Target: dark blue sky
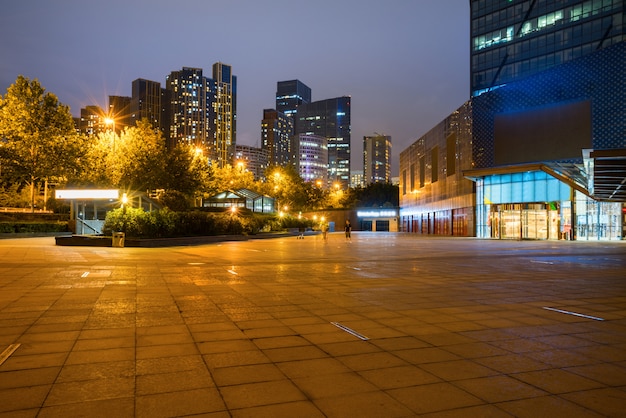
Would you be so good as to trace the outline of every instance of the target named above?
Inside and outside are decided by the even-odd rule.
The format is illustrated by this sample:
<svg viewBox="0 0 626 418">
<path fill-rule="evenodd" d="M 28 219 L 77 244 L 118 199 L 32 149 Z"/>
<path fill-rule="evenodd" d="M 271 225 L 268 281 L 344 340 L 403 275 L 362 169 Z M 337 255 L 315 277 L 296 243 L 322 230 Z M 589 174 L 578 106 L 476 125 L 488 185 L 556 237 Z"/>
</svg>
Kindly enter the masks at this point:
<svg viewBox="0 0 626 418">
<path fill-rule="evenodd" d="M 397 175 L 399 153 L 461 105 L 469 96 L 469 2 L 465 0 L 279 0 L 179 0 L 175 1 L 153 0 L 4 0 L 0 6 L 0 95 L 20 75 L 39 80 L 46 90 L 56 94 L 61 102 L 70 106 L 73 115 L 78 116 L 82 107 L 93 104 L 106 107 L 108 95 L 131 96 L 131 82 L 141 77 L 163 83 L 170 72 L 184 67 L 201 67 L 210 78 L 212 64 L 219 61 L 231 65 L 238 80 L 238 144 L 260 146 L 260 124 L 263 109 L 275 107 L 276 82 L 298 78 L 312 89 L 313 101 L 348 95 L 352 97 L 352 169 L 362 169 L 362 137 L 376 132 L 393 136 L 393 175 Z"/>
</svg>

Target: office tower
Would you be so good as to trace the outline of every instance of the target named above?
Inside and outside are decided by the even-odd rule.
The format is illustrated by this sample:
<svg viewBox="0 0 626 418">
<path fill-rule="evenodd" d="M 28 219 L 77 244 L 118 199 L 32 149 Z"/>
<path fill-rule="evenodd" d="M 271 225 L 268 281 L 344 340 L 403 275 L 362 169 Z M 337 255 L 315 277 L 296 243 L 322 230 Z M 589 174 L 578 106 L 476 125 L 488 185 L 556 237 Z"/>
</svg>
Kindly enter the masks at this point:
<svg viewBox="0 0 626 418">
<path fill-rule="evenodd" d="M 109 107 L 107 116 L 115 121 L 115 131 L 118 133 L 122 131 L 123 129 L 132 125 L 130 110 L 131 98 L 126 96 L 109 96 Z"/>
<path fill-rule="evenodd" d="M 363 148 L 364 154 L 363 158 L 364 176 L 364 180 L 366 184 L 377 183 L 391 183 L 391 169 L 390 165 L 391 153 L 391 136 L 377 134 L 374 136 L 365 136 L 363 139 Z"/>
<path fill-rule="evenodd" d="M 131 98 L 130 111 L 134 124 L 144 119 L 149 121 L 153 127 L 161 129 L 163 126 L 163 106 L 162 101 L 163 95 L 160 82 L 141 79 L 137 79 L 132 82 L 132 94 Z"/>
<path fill-rule="evenodd" d="M 269 164 L 272 165 L 282 166 L 293 163 L 294 151 L 292 147 L 292 138 L 294 133 L 293 124 L 293 119 L 287 116 L 283 113 L 273 109 L 264 109 L 263 114 L 263 119 L 261 124 L 262 130 L 262 149 L 266 150 L 268 156 Z"/>
<path fill-rule="evenodd" d="M 471 96 L 477 96 L 484 92 L 530 76 L 544 70 L 621 42 L 625 40 L 624 17 L 626 3 L 622 0 L 595 0 L 561 1 L 553 0 L 535 1 L 472 0 L 470 4 L 471 22 L 471 45 L 470 49 L 471 69 Z"/>
<path fill-rule="evenodd" d="M 213 107 L 215 116 L 214 151 L 214 157 L 220 166 L 232 163 L 235 152 L 236 140 L 236 98 L 237 82 L 236 77 L 232 73 L 232 66 L 218 62 L 213 65 L 213 77 L 215 85 L 214 89 L 215 93 Z"/>
<path fill-rule="evenodd" d="M 266 150 L 260 148 L 244 145 L 237 144 L 235 148 L 234 167 L 239 170 L 249 171 L 254 175 L 255 181 L 264 178 L 265 172 L 268 166 L 268 154 Z"/>
<path fill-rule="evenodd" d="M 298 120 L 297 115 L 297 110 L 300 105 L 304 104 L 311 103 L 311 89 L 303 83 L 296 79 L 297 80 L 282 81 L 277 83 L 276 102 L 276 110 L 294 119 L 293 120 L 294 131 L 295 133 Z"/>
<path fill-rule="evenodd" d="M 290 80 L 288 81 L 282 81 L 277 83 L 276 102 L 276 109 L 288 116 L 296 115 L 298 106 L 311 102 L 311 89 L 299 80 Z"/>
<path fill-rule="evenodd" d="M 170 147 L 183 142 L 206 151 L 210 158 L 215 157 L 213 122 L 215 118 L 213 106 L 215 99 L 215 83 L 210 79 L 204 77 L 202 69 L 198 68 L 183 67 L 181 71 L 173 71 L 166 78 L 166 88 L 170 95 L 169 107 L 170 111 Z"/>
<path fill-rule="evenodd" d="M 304 181 L 316 183 L 325 188 L 328 183 L 328 142 L 327 137 L 309 134 L 299 134 L 297 137 L 297 166 L 300 176 Z"/>
<path fill-rule="evenodd" d="M 309 103 L 303 103 L 298 108 L 297 116 L 296 135 L 303 134 L 311 134 L 326 137 L 328 141 L 328 182 L 339 182 L 343 187 L 350 187 L 350 158 L 351 124 L 351 98 L 346 96 Z"/>
</svg>

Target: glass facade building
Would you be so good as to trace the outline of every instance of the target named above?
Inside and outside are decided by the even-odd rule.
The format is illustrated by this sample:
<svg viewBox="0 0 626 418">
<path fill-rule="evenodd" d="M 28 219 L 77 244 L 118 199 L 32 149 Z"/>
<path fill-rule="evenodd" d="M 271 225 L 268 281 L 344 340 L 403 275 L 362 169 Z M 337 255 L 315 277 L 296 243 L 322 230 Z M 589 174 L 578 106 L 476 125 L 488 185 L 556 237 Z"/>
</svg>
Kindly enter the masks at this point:
<svg viewBox="0 0 626 418">
<path fill-rule="evenodd" d="M 351 98 L 346 96 L 299 105 L 297 114 L 296 135 L 308 134 L 326 137 L 328 142 L 328 181 L 341 184 L 346 189 L 350 184 L 350 155 L 351 133 Z"/>
<path fill-rule="evenodd" d="M 626 41 L 615 42 L 612 36 L 610 45 L 594 49 L 585 55 L 503 84 L 475 96 L 400 154 L 400 173 L 401 229 L 406 232 L 502 239 L 551 239 L 618 240 L 626 236 L 626 199 L 620 184 L 625 177 L 626 143 L 626 96 L 625 83 Z M 583 2 L 513 2 L 498 2 L 502 7 L 530 3 L 544 12 L 547 4 L 558 5 Z M 614 156 L 611 167 L 598 174 L 597 167 L 601 162 L 595 155 Z M 493 4 L 496 10 L 496 2 L 476 2 L 471 4 Z"/>
<path fill-rule="evenodd" d="M 475 96 L 523 78 L 621 42 L 625 39 L 624 19 L 626 4 L 623 0 L 472 0 L 470 4 L 471 14 L 470 64 L 471 72 L 471 95 Z"/>
</svg>

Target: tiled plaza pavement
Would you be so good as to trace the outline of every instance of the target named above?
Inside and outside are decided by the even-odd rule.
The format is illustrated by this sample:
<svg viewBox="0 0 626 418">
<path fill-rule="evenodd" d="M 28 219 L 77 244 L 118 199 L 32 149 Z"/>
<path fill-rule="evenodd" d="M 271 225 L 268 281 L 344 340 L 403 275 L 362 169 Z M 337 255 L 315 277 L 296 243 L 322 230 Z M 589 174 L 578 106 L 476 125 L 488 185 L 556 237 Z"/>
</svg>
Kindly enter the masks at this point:
<svg viewBox="0 0 626 418">
<path fill-rule="evenodd" d="M 280 238 L 153 249 L 130 248 L 58 247 L 52 238 L 0 239 L 0 375 L 0 417 L 149 417 L 174 416 L 232 417 L 575 417 L 626 416 L 626 242 L 580 242 L 496 241 L 456 238 L 423 238 L 401 234 L 356 232 L 349 243 L 339 234 L 331 234 L 327 243 L 318 236 Z"/>
</svg>

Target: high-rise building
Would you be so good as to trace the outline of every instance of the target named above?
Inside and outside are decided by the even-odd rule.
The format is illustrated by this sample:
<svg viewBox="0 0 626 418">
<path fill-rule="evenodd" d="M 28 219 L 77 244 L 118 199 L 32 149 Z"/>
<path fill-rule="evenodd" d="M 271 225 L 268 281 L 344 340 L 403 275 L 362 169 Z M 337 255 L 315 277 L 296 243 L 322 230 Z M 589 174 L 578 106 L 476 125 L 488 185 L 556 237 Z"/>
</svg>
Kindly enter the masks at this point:
<svg viewBox="0 0 626 418">
<path fill-rule="evenodd" d="M 471 14 L 471 45 L 470 49 L 471 69 L 471 95 L 476 96 L 482 93 L 532 75 L 549 68 L 572 60 L 623 41 L 625 32 L 624 20 L 626 4 L 623 0 L 560 0 L 526 1 L 472 0 L 470 4 Z"/>
<path fill-rule="evenodd" d="M 185 143 L 193 145 L 206 151 L 209 159 L 220 166 L 232 164 L 235 151 L 236 139 L 236 77 L 232 73 L 232 66 L 217 62 L 213 66 L 213 79 L 205 77 L 202 69 L 186 67 L 179 71 L 174 71 L 166 78 L 166 87 L 169 105 L 165 111 L 169 113 L 169 140 L 171 146 L 177 143 Z"/>
<path fill-rule="evenodd" d="M 276 102 L 276 109 L 288 116 L 293 116 L 297 113 L 297 109 L 300 105 L 312 102 L 311 101 L 311 89 L 303 83 L 296 79 L 297 80 L 282 81 L 277 83 Z"/>
<path fill-rule="evenodd" d="M 364 176 L 364 180 L 366 184 L 377 183 L 391 183 L 391 168 L 390 164 L 391 154 L 391 136 L 377 134 L 374 136 L 365 136 L 363 139 L 363 150 L 364 154 L 363 158 Z"/>
<path fill-rule="evenodd" d="M 297 113 L 296 135 L 303 134 L 311 134 L 326 137 L 328 142 L 328 182 L 339 182 L 343 187 L 350 187 L 350 156 L 351 134 L 351 98 L 346 96 L 335 98 L 299 105 Z"/>
<path fill-rule="evenodd" d="M 169 106 L 170 110 L 170 130 L 169 137 L 171 146 L 180 143 L 185 143 L 206 150 L 209 156 L 214 156 L 214 130 L 212 125 L 215 118 L 213 106 L 215 99 L 215 83 L 203 76 L 203 72 L 201 68 L 184 67 L 181 71 L 173 71 L 166 78 L 166 88 L 169 92 L 170 96 Z"/>
<path fill-rule="evenodd" d="M 164 107 L 162 101 L 163 95 L 161 85 L 159 82 L 142 79 L 137 79 L 132 82 L 132 94 L 130 106 L 130 114 L 135 124 L 139 121 L 146 119 L 151 123 L 153 127 L 161 129 L 164 125 L 163 114 Z"/>
<path fill-rule="evenodd" d="M 262 149 L 266 150 L 270 165 L 283 166 L 294 162 L 293 136 L 294 132 L 293 125 L 293 119 L 287 116 L 283 113 L 273 109 L 264 109 L 263 114 L 263 119 L 261 124 L 262 132 Z"/>
<path fill-rule="evenodd" d="M 237 103 L 236 99 L 237 83 L 236 77 L 232 73 L 232 66 L 218 62 L 213 65 L 213 77 L 215 85 L 215 100 L 213 103 L 215 118 L 215 123 L 214 142 L 213 146 L 215 158 L 220 166 L 228 164 L 232 164 L 235 152 L 236 140 L 236 113 Z"/>
<path fill-rule="evenodd" d="M 305 181 L 319 184 L 323 187 L 326 187 L 328 183 L 328 142 L 327 137 L 309 134 L 299 134 L 297 138 L 297 167 L 301 178 Z"/>
</svg>

